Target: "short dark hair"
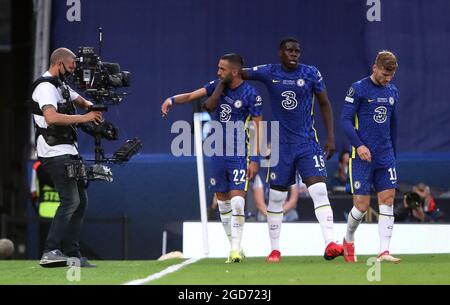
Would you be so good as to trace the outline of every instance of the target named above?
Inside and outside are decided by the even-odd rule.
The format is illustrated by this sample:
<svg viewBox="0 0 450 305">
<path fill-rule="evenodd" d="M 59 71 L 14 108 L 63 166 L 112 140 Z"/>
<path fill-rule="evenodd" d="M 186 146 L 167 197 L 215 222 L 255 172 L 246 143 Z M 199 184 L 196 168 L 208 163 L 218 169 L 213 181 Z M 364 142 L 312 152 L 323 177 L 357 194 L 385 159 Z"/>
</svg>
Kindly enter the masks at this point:
<svg viewBox="0 0 450 305">
<path fill-rule="evenodd" d="M 292 42 L 296 43 L 300 45 L 300 43 L 296 38 L 292 37 L 287 37 L 283 39 L 282 39 L 279 45 L 279 48 L 280 50 L 283 49 L 288 42 Z"/>
<path fill-rule="evenodd" d="M 244 65 L 244 61 L 241 55 L 240 55 L 236 53 L 231 53 L 223 55 L 220 59 L 222 60 L 226 60 L 233 64 L 238 65 L 241 69 Z"/>
<path fill-rule="evenodd" d="M 51 65 L 55 65 L 59 62 L 66 59 L 67 58 L 76 58 L 76 55 L 70 50 L 66 48 L 58 48 L 52 52 L 50 59 L 50 63 Z"/>
</svg>

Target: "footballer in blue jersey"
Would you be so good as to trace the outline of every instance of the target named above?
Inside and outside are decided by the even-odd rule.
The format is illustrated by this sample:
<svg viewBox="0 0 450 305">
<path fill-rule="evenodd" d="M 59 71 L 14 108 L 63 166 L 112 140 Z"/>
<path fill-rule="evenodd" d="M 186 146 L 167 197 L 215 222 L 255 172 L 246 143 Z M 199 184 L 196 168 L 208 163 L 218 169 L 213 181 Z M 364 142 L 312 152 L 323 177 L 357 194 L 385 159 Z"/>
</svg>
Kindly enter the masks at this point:
<svg viewBox="0 0 450 305">
<path fill-rule="evenodd" d="M 333 215 L 327 193 L 325 181 L 327 176 L 324 157 L 328 160 L 333 155 L 335 148 L 332 107 L 327 94 L 323 78 L 318 69 L 312 66 L 299 63 L 300 55 L 300 43 L 294 38 L 282 39 L 279 48 L 280 63 L 261 65 L 244 70 L 244 79 L 256 80 L 264 83 L 270 94 L 272 113 L 275 121 L 279 121 L 279 162 L 270 169 L 270 190 L 268 212 L 269 233 L 271 240 L 272 251 L 267 258 L 267 262 L 278 262 L 281 255 L 279 249 L 279 238 L 283 213 L 282 204 L 287 196 L 288 187 L 295 183 L 295 173 L 299 172 L 307 186 L 313 200 L 317 218 L 321 226 L 326 246 L 324 257 L 327 261 L 343 254 L 343 247 L 334 242 L 333 223 Z M 325 147 L 325 155 L 322 149 L 314 125 L 314 104 L 317 99 L 328 135 Z"/>
<path fill-rule="evenodd" d="M 226 88 L 221 95 L 217 108 L 213 115 L 213 119 L 221 123 L 223 132 L 223 147 L 234 153 L 228 156 L 224 151 L 224 156 L 212 156 L 212 174 L 210 180 L 211 189 L 215 192 L 227 193 L 231 190 L 240 190 L 247 191 L 249 179 L 247 172 L 248 165 L 251 159 L 257 161 L 257 156 L 251 156 L 249 141 L 249 128 L 248 124 L 252 118 L 261 117 L 262 113 L 262 100 L 261 96 L 254 87 L 243 81 L 237 88 Z M 229 129 L 233 131 L 233 142 L 229 142 L 226 136 L 226 130 L 236 122 L 240 122 L 244 124 L 244 128 Z M 212 81 L 204 86 L 208 96 L 212 95 L 219 81 Z M 242 152 L 246 153 L 243 156 Z"/>
<path fill-rule="evenodd" d="M 395 85 L 390 83 L 398 66 L 395 55 L 388 51 L 380 51 L 372 68 L 372 74 L 352 84 L 346 95 L 341 117 L 341 123 L 346 134 L 350 140 L 352 147 L 351 157 L 349 161 L 349 182 L 353 198 L 354 206 L 349 214 L 348 220 L 347 233 L 344 239 L 344 259 L 348 262 L 356 262 L 356 256 L 354 246 L 354 233 L 370 205 L 370 194 L 372 185 L 377 193 L 379 208 L 379 220 L 380 246 L 379 259 L 396 263 L 401 260 L 389 254 L 389 246 L 394 222 L 393 203 L 397 186 L 396 157 L 396 109 L 398 102 L 398 91 Z"/>
<path fill-rule="evenodd" d="M 315 67 L 302 64 L 298 64 L 295 69 L 289 70 L 282 64 L 267 64 L 247 70 L 247 75 L 249 79 L 261 81 L 266 85 L 270 94 L 272 114 L 275 120 L 279 122 L 279 139 L 280 149 L 279 164 L 272 168 L 270 181 L 273 186 L 286 188 L 295 183 L 295 171 L 299 170 L 306 179 L 313 177 L 326 177 L 326 171 L 323 158 L 323 152 L 320 146 L 314 124 L 314 103 L 317 95 L 322 93 L 327 105 L 324 80 L 320 73 Z M 332 139 L 334 131 L 329 131 Z"/>
<path fill-rule="evenodd" d="M 248 124 L 252 118 L 261 117 L 262 107 L 262 101 L 261 96 L 254 87 L 243 81 L 239 86 L 233 89 L 227 88 L 223 91 L 218 104 L 217 111 L 214 112 L 213 119 L 221 123 L 223 132 L 223 147 L 229 146 L 233 145 L 232 155 L 227 155 L 224 151 L 224 156 L 212 156 L 212 160 L 211 164 L 212 170 L 212 174 L 210 180 L 211 189 L 215 192 L 227 193 L 231 190 L 238 190 L 247 191 L 249 179 L 247 171 L 251 158 L 256 161 L 257 158 L 253 159 L 251 155 L 249 143 L 249 128 Z M 244 123 L 244 128 L 239 128 L 233 129 L 233 143 L 227 143 L 226 129 L 228 124 L 237 122 Z M 212 81 L 204 86 L 208 96 L 212 95 L 219 81 Z M 240 152 L 245 151 L 245 156 Z"/>
<path fill-rule="evenodd" d="M 261 119 L 262 98 L 255 88 L 251 86 L 242 79 L 243 58 L 235 53 L 223 55 L 219 61 L 217 74 L 220 80 L 213 81 L 194 91 L 176 95 L 165 100 L 161 107 L 163 117 L 167 115 L 170 108 L 175 104 L 181 104 L 191 102 L 205 96 L 209 97 L 204 106 L 209 111 L 216 110 L 213 116 L 219 122 L 223 132 L 223 151 L 220 156 L 212 155 L 212 172 L 210 184 L 216 195 L 222 223 L 230 242 L 231 250 L 227 262 L 241 262 L 243 258 L 241 246 L 242 232 L 245 220 L 244 210 L 245 206 L 245 199 L 248 183 L 257 173 L 259 165 L 257 154 L 257 145 L 250 146 L 249 122 L 254 121 L 256 130 L 255 137 L 259 137 L 259 123 Z M 233 138 L 228 140 L 226 131 L 229 125 L 233 125 Z M 251 152 L 251 148 L 256 150 Z"/>
<path fill-rule="evenodd" d="M 395 110 L 398 100 L 398 91 L 394 84 L 388 84 L 384 86 L 376 84 L 369 76 L 351 85 L 347 94 L 342 114 L 342 123 L 352 145 L 352 151 L 351 158 L 349 162 L 349 175 L 351 191 L 353 194 L 364 195 L 369 195 L 372 184 L 377 192 L 397 187 L 397 178 L 395 166 L 395 130 L 396 123 Z M 370 160 L 364 160 L 355 152 L 359 146 L 366 146 L 370 155 Z"/>
</svg>

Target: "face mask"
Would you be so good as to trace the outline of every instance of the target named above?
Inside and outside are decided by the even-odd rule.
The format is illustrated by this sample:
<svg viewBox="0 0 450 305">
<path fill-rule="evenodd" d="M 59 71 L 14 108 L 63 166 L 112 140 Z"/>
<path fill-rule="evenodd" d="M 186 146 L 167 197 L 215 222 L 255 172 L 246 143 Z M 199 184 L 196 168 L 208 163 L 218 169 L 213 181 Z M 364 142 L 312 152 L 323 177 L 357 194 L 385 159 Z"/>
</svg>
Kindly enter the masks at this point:
<svg viewBox="0 0 450 305">
<path fill-rule="evenodd" d="M 61 63 L 64 69 L 64 72 L 62 73 L 60 73 L 60 78 L 62 81 L 66 81 L 66 79 L 72 75 L 66 67 L 64 63 L 62 61 Z"/>
</svg>

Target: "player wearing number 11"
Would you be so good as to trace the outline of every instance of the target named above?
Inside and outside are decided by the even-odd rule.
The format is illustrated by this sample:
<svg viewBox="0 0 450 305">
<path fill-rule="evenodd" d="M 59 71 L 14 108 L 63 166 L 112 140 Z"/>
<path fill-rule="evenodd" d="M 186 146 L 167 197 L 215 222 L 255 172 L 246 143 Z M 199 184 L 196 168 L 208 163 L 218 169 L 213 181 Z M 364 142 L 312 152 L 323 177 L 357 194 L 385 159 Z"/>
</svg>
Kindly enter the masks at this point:
<svg viewBox="0 0 450 305">
<path fill-rule="evenodd" d="M 320 225 L 325 242 L 325 259 L 329 260 L 343 254 L 343 247 L 334 242 L 333 223 L 333 214 L 328 197 L 326 183 L 326 172 L 324 154 L 320 145 L 314 125 L 314 102 L 316 98 L 325 123 L 328 137 L 325 146 L 325 156 L 328 160 L 333 154 L 335 149 L 332 108 L 326 92 L 324 81 L 320 73 L 315 67 L 299 63 L 300 53 L 300 43 L 294 38 L 282 39 L 279 48 L 280 64 L 267 64 L 244 70 L 243 77 L 247 79 L 262 81 L 266 86 L 271 96 L 271 106 L 274 119 L 279 122 L 279 163 L 275 165 L 271 164 L 269 179 L 270 186 L 267 216 L 272 251 L 267 258 L 267 262 L 279 262 L 281 256 L 279 243 L 284 203 L 288 193 L 288 188 L 294 183 L 297 170 L 307 187 L 314 204 L 315 213 Z"/>
<path fill-rule="evenodd" d="M 370 205 L 370 192 L 373 185 L 377 193 L 379 208 L 379 216 L 378 223 L 380 243 L 380 251 L 377 259 L 397 263 L 401 260 L 389 254 L 389 246 L 394 222 L 393 203 L 397 186 L 397 177 L 395 165 L 396 149 L 395 145 L 396 139 L 396 109 L 398 101 L 398 92 L 396 86 L 390 83 L 398 66 L 395 55 L 388 51 L 382 51 L 377 54 L 371 75 L 353 84 L 347 92 L 341 118 L 343 128 L 353 147 L 349 167 L 349 177 L 354 206 L 348 216 L 347 232 L 344 238 L 344 259 L 348 262 L 356 262 L 354 239 L 354 234 Z"/>
</svg>

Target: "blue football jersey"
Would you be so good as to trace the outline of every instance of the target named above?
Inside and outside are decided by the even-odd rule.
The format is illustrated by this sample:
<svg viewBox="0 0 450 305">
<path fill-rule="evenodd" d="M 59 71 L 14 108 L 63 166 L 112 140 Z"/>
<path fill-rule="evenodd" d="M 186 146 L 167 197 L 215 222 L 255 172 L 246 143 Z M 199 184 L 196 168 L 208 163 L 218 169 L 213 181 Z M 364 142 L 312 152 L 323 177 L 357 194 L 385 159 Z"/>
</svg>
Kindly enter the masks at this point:
<svg viewBox="0 0 450 305">
<path fill-rule="evenodd" d="M 314 94 L 325 90 L 325 85 L 322 76 L 316 67 L 300 64 L 295 71 L 287 71 L 282 68 L 281 64 L 269 64 L 265 65 L 257 66 L 247 70 L 249 79 L 263 82 L 266 86 L 270 94 L 272 112 L 275 120 L 280 122 L 280 143 L 307 143 L 313 141 L 318 142 L 317 134 L 314 128 Z"/>
<path fill-rule="evenodd" d="M 244 81 L 241 85 L 233 89 L 226 88 L 221 95 L 217 109 L 212 116 L 213 120 L 220 122 L 223 130 L 224 147 L 224 151 L 227 145 L 234 145 L 234 149 L 235 153 L 241 151 L 238 147 L 245 147 L 245 155 L 249 154 L 245 145 L 248 141 L 248 123 L 252 117 L 257 117 L 262 115 L 262 98 L 257 89 Z M 244 129 L 236 129 L 233 131 L 234 137 L 234 143 L 227 143 L 226 138 L 226 127 L 228 122 L 243 122 L 245 127 Z M 212 95 L 217 85 L 218 80 L 214 80 L 204 86 L 207 91 L 208 96 Z M 241 143 L 240 139 L 245 139 L 245 141 Z"/>
<path fill-rule="evenodd" d="M 355 83 L 349 89 L 345 98 L 345 103 L 342 111 L 341 122 L 347 135 L 349 136 L 352 146 L 357 147 L 361 145 L 368 147 L 372 154 L 377 154 L 390 151 L 395 150 L 395 135 L 396 117 L 395 113 L 398 100 L 398 90 L 392 83 L 385 86 L 376 85 L 369 77 L 367 77 Z"/>
</svg>

